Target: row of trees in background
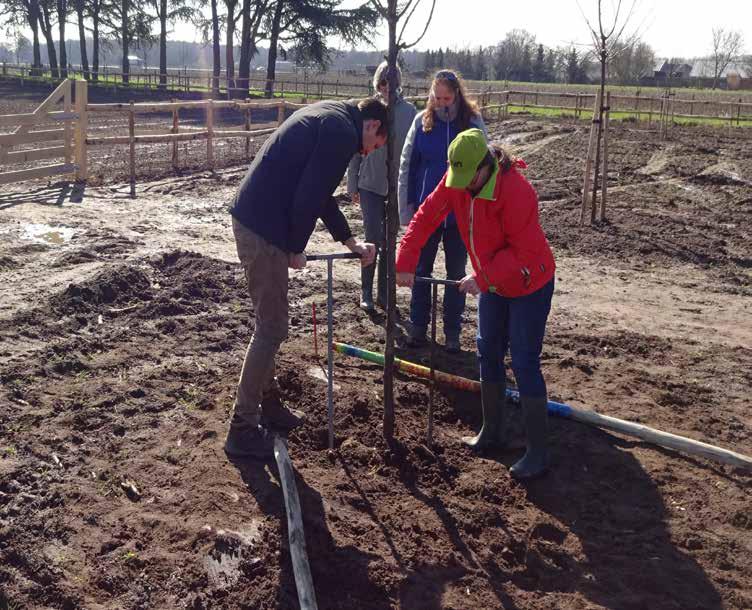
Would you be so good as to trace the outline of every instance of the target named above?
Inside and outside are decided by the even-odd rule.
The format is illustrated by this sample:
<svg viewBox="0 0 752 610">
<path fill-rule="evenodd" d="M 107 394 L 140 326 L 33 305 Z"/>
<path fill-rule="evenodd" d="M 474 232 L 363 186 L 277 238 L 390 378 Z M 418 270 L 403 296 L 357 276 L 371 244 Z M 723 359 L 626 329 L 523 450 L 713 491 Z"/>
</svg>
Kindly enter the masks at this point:
<svg viewBox="0 0 752 610">
<path fill-rule="evenodd" d="M 509 32 L 503 40 L 494 46 L 474 49 L 426 51 L 424 68 L 430 70 L 446 65 L 456 67 L 466 78 L 474 80 L 507 80 L 529 82 L 585 83 L 590 81 L 598 62 L 591 46 L 581 47 L 573 45 L 551 48 L 537 42 L 535 36 L 525 30 L 516 29 Z M 643 75 L 652 74 L 656 59 L 655 51 L 647 44 L 637 38 L 626 42 L 620 53 L 616 54 L 610 63 L 611 81 L 625 84 L 636 83 Z"/>
<path fill-rule="evenodd" d="M 102 56 L 115 55 L 127 83 L 133 49 L 138 49 L 143 54 L 158 46 L 160 72 L 165 75 L 168 65 L 189 64 L 197 57 L 196 44 L 186 43 L 194 52 L 186 59 L 184 42 L 182 62 L 168 61 L 168 39 L 176 22 L 193 22 L 204 46 L 210 48 L 215 90 L 219 88 L 219 74 L 224 67 L 228 85 L 241 91 L 248 88 L 252 61 L 261 56 L 266 62 L 268 80 L 274 80 L 277 59 L 289 59 L 298 66 L 325 68 L 332 60 L 339 68 L 351 66 L 365 56 L 373 56 L 368 63 L 377 64 L 383 57 L 383 53 L 339 52 L 327 47 L 327 39 L 333 35 L 353 44 L 364 43 L 382 18 L 369 1 L 356 8 L 341 8 L 341 0 L 142 0 L 141 4 L 131 0 L 0 0 L 0 25 L 16 34 L 15 45 L 0 49 L 0 56 L 29 57 L 40 74 L 45 62 L 55 78 L 67 76 L 68 50 L 65 33 L 78 35 L 75 55 L 88 79 L 98 80 Z M 505 80 L 547 83 L 586 83 L 600 80 L 599 58 L 591 45 L 568 45 L 551 48 L 537 41 L 533 33 L 515 28 L 495 45 L 471 49 L 401 50 L 403 68 L 429 71 L 445 67 L 458 69 L 466 78 L 474 80 Z M 616 84 L 637 84 L 645 76 L 653 76 L 657 56 L 651 46 L 636 36 L 622 41 L 609 60 L 609 82 Z M 744 59 L 742 33 L 714 28 L 707 66 L 716 85 L 731 62 L 744 66 L 752 74 L 752 55 Z M 670 59 L 669 66 L 688 63 L 678 59 Z M 29 41 L 21 34 L 22 30 L 33 34 Z M 673 78 L 669 67 L 667 82 Z"/>
<path fill-rule="evenodd" d="M 535 36 L 525 30 L 516 29 L 509 32 L 504 39 L 494 46 L 459 49 L 445 49 L 429 50 L 424 53 L 422 68 L 429 71 L 445 67 L 457 68 L 465 78 L 473 80 L 507 80 L 524 82 L 557 83 L 584 83 L 600 81 L 600 56 L 593 45 L 568 45 L 551 48 L 537 42 Z M 656 52 L 636 35 L 626 40 L 619 38 L 619 43 L 610 56 L 608 64 L 608 79 L 610 83 L 623 85 L 638 84 L 644 77 L 652 77 L 656 66 Z M 738 63 L 752 75 L 752 55 L 744 56 L 744 40 L 740 32 L 714 28 L 712 32 L 712 44 L 706 61 L 710 72 L 703 75 L 712 78 L 716 86 L 725 70 L 733 63 Z M 667 63 L 671 65 L 684 65 L 691 62 L 678 58 L 671 58 Z"/>
<path fill-rule="evenodd" d="M 233 86 L 248 89 L 251 62 L 263 40 L 269 45 L 267 78 L 274 80 L 278 53 L 289 54 L 300 65 L 327 65 L 331 52 L 327 44 L 328 37 L 335 36 L 352 44 L 362 43 L 378 23 L 378 12 L 367 3 L 355 8 L 341 8 L 339 0 L 140 0 L 0 0 L 0 23 L 18 32 L 22 28 L 31 32 L 32 64 L 38 75 L 42 72 L 41 39 L 46 43 L 47 63 L 54 78 L 67 77 L 66 25 L 77 25 L 81 65 L 87 79 L 98 80 L 102 44 L 117 45 L 121 51 L 123 82 L 127 84 L 130 71 L 130 54 L 133 47 L 142 48 L 158 44 L 160 73 L 167 73 L 167 39 L 176 21 L 192 22 L 212 49 L 214 87 L 218 90 L 222 59 Z M 91 65 L 87 41 L 91 41 Z M 236 49 L 239 49 L 236 78 Z M 162 85 L 166 85 L 166 77 L 162 77 Z M 225 58 L 220 57 L 223 45 Z"/>
</svg>

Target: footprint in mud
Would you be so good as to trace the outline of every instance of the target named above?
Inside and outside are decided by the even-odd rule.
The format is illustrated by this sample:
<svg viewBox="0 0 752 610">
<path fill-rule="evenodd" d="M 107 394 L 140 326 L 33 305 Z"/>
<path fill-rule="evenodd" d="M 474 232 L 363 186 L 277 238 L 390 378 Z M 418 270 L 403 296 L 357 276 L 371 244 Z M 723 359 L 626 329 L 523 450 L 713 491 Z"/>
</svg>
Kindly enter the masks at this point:
<svg viewBox="0 0 752 610">
<path fill-rule="evenodd" d="M 261 539 L 261 528 L 259 523 L 254 520 L 245 528 L 239 531 L 223 530 L 216 531 L 214 545 L 203 561 L 211 586 L 218 589 L 224 589 L 232 586 L 250 569 L 261 561 L 261 556 L 254 554 L 254 549 Z M 207 525 L 203 529 L 211 534 L 212 528 Z"/>
<path fill-rule="evenodd" d="M 12 257 L 8 256 L 0 256 L 0 272 L 12 271 L 20 267 L 20 263 Z"/>
</svg>

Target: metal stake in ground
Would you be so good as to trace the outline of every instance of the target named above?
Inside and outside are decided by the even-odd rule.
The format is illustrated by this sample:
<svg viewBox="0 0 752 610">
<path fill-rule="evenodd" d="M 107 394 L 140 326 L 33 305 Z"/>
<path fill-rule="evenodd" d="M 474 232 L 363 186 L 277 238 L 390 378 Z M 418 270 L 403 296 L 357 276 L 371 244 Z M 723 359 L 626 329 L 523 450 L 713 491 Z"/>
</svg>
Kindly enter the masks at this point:
<svg viewBox="0 0 752 610">
<path fill-rule="evenodd" d="M 430 284 L 432 291 L 431 335 L 430 354 L 429 360 L 430 372 L 429 398 L 428 413 L 427 438 L 427 446 L 430 448 L 432 444 L 433 422 L 433 411 L 435 387 L 435 355 L 436 333 L 437 292 L 438 284 L 446 286 L 459 286 L 460 281 L 436 279 L 425 277 L 416 277 L 415 280 L 421 282 Z"/>
<path fill-rule="evenodd" d="M 360 258 L 360 254 L 348 252 L 349 253 L 325 254 L 315 254 L 306 256 L 306 261 L 320 261 L 325 260 L 327 263 L 327 327 L 328 331 L 327 342 L 327 356 L 328 360 L 327 379 L 327 393 L 328 441 L 329 450 L 333 450 L 334 440 L 333 415 L 333 261 L 336 259 L 351 259 Z"/>
</svg>

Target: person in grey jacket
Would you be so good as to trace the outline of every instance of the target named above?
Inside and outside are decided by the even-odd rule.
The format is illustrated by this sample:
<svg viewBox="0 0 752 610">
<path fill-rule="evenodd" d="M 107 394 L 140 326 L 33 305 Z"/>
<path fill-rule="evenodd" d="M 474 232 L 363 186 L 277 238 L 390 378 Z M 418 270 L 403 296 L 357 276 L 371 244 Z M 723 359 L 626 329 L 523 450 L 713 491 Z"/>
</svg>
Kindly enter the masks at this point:
<svg viewBox="0 0 752 610">
<path fill-rule="evenodd" d="M 418 207 L 438 186 L 447 170 L 447 157 L 449 145 L 458 134 L 470 128 L 478 128 L 487 136 L 482 117 L 477 105 L 468 99 L 462 79 L 453 70 L 440 70 L 433 78 L 426 109 L 416 115 L 403 146 L 400 166 L 398 199 L 401 225 L 408 225 Z M 458 230 L 454 214 L 450 214 L 423 247 L 416 271 L 417 276 L 431 277 L 439 245 L 443 240 L 447 280 L 461 280 L 465 275 L 467 252 Z M 414 283 L 410 306 L 410 328 L 407 343 L 408 347 L 420 347 L 427 343 L 426 333 L 430 320 L 430 286 L 425 283 Z M 443 324 L 446 351 L 453 353 L 460 352 L 461 320 L 465 305 L 465 295 L 452 286 L 444 289 L 443 310 Z"/>
<path fill-rule="evenodd" d="M 360 204 L 363 219 L 365 238 L 367 242 L 376 244 L 378 255 L 378 283 L 376 304 L 383 309 L 386 303 L 386 262 L 384 254 L 385 240 L 385 207 L 388 190 L 387 159 L 387 147 L 384 147 L 367 156 L 354 155 L 349 165 L 347 175 L 347 190 L 353 201 Z M 395 158 L 393 164 L 393 171 L 395 175 L 399 172 L 399 161 L 403 143 L 417 110 L 413 104 L 403 99 L 401 92 L 401 71 L 397 67 L 397 94 L 394 105 L 395 117 Z M 374 311 L 373 290 L 373 282 L 376 268 L 375 264 L 361 268 L 361 308 L 369 312 Z M 376 98 L 388 103 L 389 92 L 387 79 L 388 71 L 388 64 L 385 60 L 377 68 L 373 77 L 373 86 Z"/>
</svg>

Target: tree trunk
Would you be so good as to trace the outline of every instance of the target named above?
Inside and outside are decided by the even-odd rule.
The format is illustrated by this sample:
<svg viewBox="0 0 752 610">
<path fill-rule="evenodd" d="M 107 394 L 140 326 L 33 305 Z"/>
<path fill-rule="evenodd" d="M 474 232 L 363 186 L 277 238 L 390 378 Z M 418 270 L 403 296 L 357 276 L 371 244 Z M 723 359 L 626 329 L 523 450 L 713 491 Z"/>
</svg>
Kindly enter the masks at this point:
<svg viewBox="0 0 752 610">
<path fill-rule="evenodd" d="M 238 69 L 238 87 L 243 90 L 238 92 L 243 97 L 248 96 L 252 40 L 251 31 L 251 0 L 243 0 L 242 5 L 242 19 L 241 34 L 240 57 Z"/>
<path fill-rule="evenodd" d="M 212 90 L 213 95 L 216 99 L 219 95 L 219 78 L 221 67 L 220 40 L 219 23 L 217 8 L 217 0 L 211 0 L 212 35 L 213 57 L 213 67 Z"/>
<path fill-rule="evenodd" d="M 59 73 L 58 69 L 57 56 L 54 42 L 52 36 L 52 28 L 49 17 L 49 10 L 46 4 L 42 4 L 40 14 L 39 23 L 46 41 L 49 64 L 52 78 L 55 79 L 59 78 Z"/>
<path fill-rule="evenodd" d="M 280 24 L 283 7 L 283 0 L 278 0 L 275 6 L 275 8 L 270 35 L 270 44 L 268 56 L 267 70 L 265 90 L 265 98 L 272 98 L 274 91 L 274 83 L 276 75 L 276 63 L 278 51 L 278 44 L 280 29 Z"/>
<path fill-rule="evenodd" d="M 128 0 L 122 0 L 121 25 L 122 55 L 122 81 L 124 85 L 129 84 L 129 59 L 128 59 L 130 35 L 128 28 L 128 18 L 129 4 Z"/>
<path fill-rule="evenodd" d="M 234 78 L 234 51 L 233 47 L 234 43 L 235 23 L 235 11 L 236 1 L 225 2 L 227 7 L 226 38 L 225 60 L 226 66 L 226 86 L 228 91 L 228 95 L 232 96 L 231 89 L 235 87 Z"/>
<path fill-rule="evenodd" d="M 92 61 L 93 61 L 92 68 L 93 72 L 92 79 L 94 82 L 98 82 L 99 70 L 99 16 L 100 6 L 98 2 L 93 5 L 92 15 L 93 29 L 93 47 L 92 52 L 93 56 Z"/>
<path fill-rule="evenodd" d="M 394 175 L 393 160 L 400 153 L 395 148 L 396 140 L 395 131 L 394 103 L 397 88 L 395 79 L 398 49 L 396 44 L 397 12 L 397 0 L 388 0 L 388 33 L 389 37 L 388 70 L 389 94 L 388 115 L 389 131 L 387 157 L 387 164 L 389 188 L 387 203 L 385 209 L 387 284 L 387 309 L 385 355 L 383 379 L 384 394 L 383 435 L 387 442 L 391 443 L 394 437 L 394 374 L 396 310 L 396 276 L 395 269 L 396 241 L 398 222 L 397 187 L 397 176 Z"/>
<path fill-rule="evenodd" d="M 160 68 L 159 85 L 159 89 L 166 89 L 167 81 L 167 56 L 166 52 L 167 20 L 167 0 L 160 0 L 160 42 L 159 40 L 160 47 L 159 70 Z"/>
<path fill-rule="evenodd" d="M 600 89 L 601 95 L 598 110 L 597 135 L 596 142 L 596 153 L 593 178 L 593 186 L 591 204 L 591 225 L 595 222 L 596 218 L 597 204 L 598 180 L 600 168 L 600 161 L 602 137 L 603 118 L 605 98 L 605 89 L 607 54 L 606 41 L 607 39 L 603 38 L 601 52 L 601 78 Z"/>
<path fill-rule="evenodd" d="M 84 22 L 84 0 L 76 0 L 76 9 L 78 21 L 79 38 L 82 69 L 84 73 L 84 79 L 88 81 L 90 80 L 90 76 L 89 69 Z"/>
<path fill-rule="evenodd" d="M 65 30 L 67 11 L 67 0 L 57 0 L 58 24 L 60 52 L 60 72 L 62 78 L 67 78 L 68 74 L 68 67 L 65 34 Z"/>
<path fill-rule="evenodd" d="M 31 0 L 29 4 L 29 11 L 27 17 L 27 21 L 32 32 L 33 40 L 33 65 L 32 76 L 41 76 L 41 54 L 39 38 L 39 26 L 40 10 L 38 0 Z"/>
</svg>

